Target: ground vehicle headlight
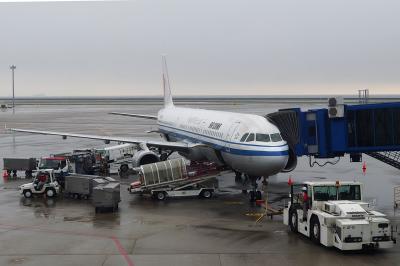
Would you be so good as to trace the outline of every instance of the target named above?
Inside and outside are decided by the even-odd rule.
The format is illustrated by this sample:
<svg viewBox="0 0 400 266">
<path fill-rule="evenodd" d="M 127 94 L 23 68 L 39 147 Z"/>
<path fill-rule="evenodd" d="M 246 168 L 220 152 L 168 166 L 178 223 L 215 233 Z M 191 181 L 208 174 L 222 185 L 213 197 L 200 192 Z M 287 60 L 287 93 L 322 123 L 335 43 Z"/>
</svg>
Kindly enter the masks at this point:
<svg viewBox="0 0 400 266">
<path fill-rule="evenodd" d="M 389 241 L 390 239 L 390 237 L 388 236 L 374 236 L 376 237 L 372 237 L 372 239 L 374 242 L 385 241 Z"/>
<path fill-rule="evenodd" d="M 358 242 L 362 242 L 362 237 L 355 237 L 347 236 L 344 240 L 344 242 L 349 243 Z"/>
</svg>

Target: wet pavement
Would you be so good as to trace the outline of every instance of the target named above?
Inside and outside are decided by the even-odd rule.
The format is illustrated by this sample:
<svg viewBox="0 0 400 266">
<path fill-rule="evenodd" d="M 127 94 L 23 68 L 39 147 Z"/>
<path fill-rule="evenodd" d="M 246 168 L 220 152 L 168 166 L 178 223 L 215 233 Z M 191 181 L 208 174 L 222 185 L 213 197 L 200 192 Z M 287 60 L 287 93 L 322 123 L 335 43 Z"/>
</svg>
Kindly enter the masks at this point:
<svg viewBox="0 0 400 266">
<path fill-rule="evenodd" d="M 129 194 L 126 190 L 129 180 L 122 180 L 120 208 L 118 212 L 96 214 L 89 201 L 62 198 L 50 199 L 39 198 L 25 199 L 15 189 L 26 180 L 9 181 L 0 185 L 0 265 L 175 265 L 372 265 L 400 265 L 400 249 L 397 244 L 392 250 L 369 252 L 341 252 L 335 249 L 315 245 L 309 239 L 292 233 L 282 224 L 281 217 L 265 218 L 258 222 L 254 222 L 263 209 L 249 204 L 245 195 L 241 194 L 241 185 L 235 183 L 232 173 L 225 173 L 219 177 L 221 190 L 213 199 L 205 200 L 195 198 L 183 199 L 170 199 L 164 202 L 159 202 Z M 155 114 L 160 106 L 154 105 L 135 106 L 21 106 L 13 118 L 10 111 L 0 113 L 0 124 L 7 123 L 7 127 L 15 127 L 85 133 L 139 137 L 157 137 L 157 135 L 143 133 L 155 127 L 152 121 L 107 115 L 111 111 L 131 112 Z M 287 179 L 291 174 L 293 181 L 335 179 L 358 180 L 365 183 L 366 200 L 372 203 L 389 215 L 394 224 L 400 224 L 400 214 L 393 211 L 393 187 L 400 184 L 399 171 L 366 156 L 367 174 L 362 176 L 361 163 L 349 163 L 347 156 L 334 166 L 309 168 L 307 158 L 301 158 L 298 167 L 295 171 L 269 178 L 268 198 L 275 208 L 282 207 L 288 195 Z M 101 142 L 88 140 L 34 135 L 6 134 L 2 132 L 0 136 L 0 169 L 3 157 L 38 157 L 79 148 L 104 146 Z M 251 104 L 219 105 L 201 106 L 214 109 L 264 114 L 287 106 L 255 103 Z"/>
</svg>

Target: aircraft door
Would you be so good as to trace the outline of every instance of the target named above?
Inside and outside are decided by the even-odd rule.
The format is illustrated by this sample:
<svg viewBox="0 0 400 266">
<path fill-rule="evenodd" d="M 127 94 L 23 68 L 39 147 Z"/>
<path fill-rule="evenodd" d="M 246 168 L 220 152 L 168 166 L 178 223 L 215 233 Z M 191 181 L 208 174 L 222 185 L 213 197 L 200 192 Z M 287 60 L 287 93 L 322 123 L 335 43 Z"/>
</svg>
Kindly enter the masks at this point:
<svg viewBox="0 0 400 266">
<path fill-rule="evenodd" d="M 236 123 L 232 124 L 228 131 L 227 138 L 226 137 L 227 142 L 225 144 L 226 149 L 229 153 L 231 146 L 231 142 L 235 141 L 235 139 L 239 137 L 238 134 L 237 129 L 239 128 L 240 122 L 234 122 Z"/>
</svg>

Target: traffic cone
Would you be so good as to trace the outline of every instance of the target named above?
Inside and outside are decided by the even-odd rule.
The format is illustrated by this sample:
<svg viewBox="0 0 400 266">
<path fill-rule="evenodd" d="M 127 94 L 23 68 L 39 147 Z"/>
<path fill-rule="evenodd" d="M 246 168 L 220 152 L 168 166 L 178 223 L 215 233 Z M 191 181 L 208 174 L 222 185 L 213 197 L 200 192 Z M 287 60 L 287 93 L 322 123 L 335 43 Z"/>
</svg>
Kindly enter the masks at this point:
<svg viewBox="0 0 400 266">
<path fill-rule="evenodd" d="M 3 173 L 3 179 L 6 181 L 8 179 L 9 175 L 7 170 L 4 170 Z"/>
<path fill-rule="evenodd" d="M 288 183 L 289 186 L 293 185 L 293 182 L 291 176 L 289 176 Z"/>
</svg>

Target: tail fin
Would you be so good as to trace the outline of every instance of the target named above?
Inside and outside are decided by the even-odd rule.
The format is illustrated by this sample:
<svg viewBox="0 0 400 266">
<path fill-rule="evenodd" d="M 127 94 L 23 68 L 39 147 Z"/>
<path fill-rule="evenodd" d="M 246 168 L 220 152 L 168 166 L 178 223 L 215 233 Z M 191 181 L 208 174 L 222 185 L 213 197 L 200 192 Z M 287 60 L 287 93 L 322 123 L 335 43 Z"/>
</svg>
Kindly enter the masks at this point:
<svg viewBox="0 0 400 266">
<path fill-rule="evenodd" d="M 170 85 L 168 73 L 167 65 L 165 56 L 162 56 L 162 60 L 163 76 L 163 80 L 164 98 L 164 107 L 169 107 L 174 105 L 173 103 Z"/>
</svg>

